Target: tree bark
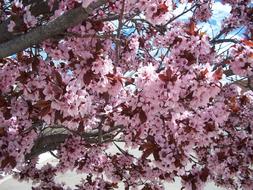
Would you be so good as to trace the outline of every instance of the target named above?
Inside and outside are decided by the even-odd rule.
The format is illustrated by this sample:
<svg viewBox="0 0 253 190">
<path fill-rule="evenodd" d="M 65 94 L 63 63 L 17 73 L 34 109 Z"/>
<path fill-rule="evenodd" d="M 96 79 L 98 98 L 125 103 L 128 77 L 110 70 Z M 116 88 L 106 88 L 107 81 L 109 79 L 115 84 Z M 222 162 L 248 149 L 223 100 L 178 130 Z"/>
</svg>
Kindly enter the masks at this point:
<svg viewBox="0 0 253 190">
<path fill-rule="evenodd" d="M 28 160 L 40 155 L 41 154 L 50 151 L 56 150 L 59 148 L 60 144 L 64 143 L 66 139 L 72 135 L 76 135 L 77 134 L 66 131 L 66 133 L 60 133 L 45 135 L 40 136 L 34 143 L 34 145 L 30 152 L 31 153 L 26 154 L 25 159 Z M 82 137 L 83 141 L 87 143 L 93 144 L 104 143 L 110 141 L 115 137 L 115 133 L 117 134 L 122 131 L 123 127 L 124 126 L 118 125 L 120 126 L 114 126 L 112 127 L 107 131 L 96 130 L 92 132 L 79 134 L 80 137 Z"/>
<path fill-rule="evenodd" d="M 51 11 L 48 5 L 48 1 L 34 0 L 25 0 L 21 2 L 24 4 L 22 5 L 28 6 L 28 5 L 30 6 L 30 10 L 33 16 L 46 15 L 52 15 L 57 7 L 59 5 L 57 5 L 58 3 L 56 2 L 54 7 Z M 3 43 L 8 41 L 19 35 L 21 34 L 18 34 L 11 32 L 8 31 L 8 24 L 10 23 L 11 19 L 11 17 L 0 24 L 0 43 Z M 18 29 L 21 22 L 22 22 L 22 18 L 21 18 L 17 20 L 16 21 L 16 26 Z"/>
<path fill-rule="evenodd" d="M 104 0 L 98 0 L 98 1 L 90 4 L 87 8 L 79 7 L 71 10 L 67 12 L 61 16 L 43 26 L 40 26 L 32 30 L 27 33 L 20 36 L 18 36 L 4 43 L 0 44 L 0 58 L 3 58 L 12 55 L 21 51 L 33 45 L 41 43 L 41 42 L 50 38 L 54 36 L 62 33 L 67 29 L 76 25 L 87 19 L 88 17 L 92 12 L 92 11 L 101 6 L 107 1 Z M 0 30 L 1 32 L 1 27 Z"/>
</svg>

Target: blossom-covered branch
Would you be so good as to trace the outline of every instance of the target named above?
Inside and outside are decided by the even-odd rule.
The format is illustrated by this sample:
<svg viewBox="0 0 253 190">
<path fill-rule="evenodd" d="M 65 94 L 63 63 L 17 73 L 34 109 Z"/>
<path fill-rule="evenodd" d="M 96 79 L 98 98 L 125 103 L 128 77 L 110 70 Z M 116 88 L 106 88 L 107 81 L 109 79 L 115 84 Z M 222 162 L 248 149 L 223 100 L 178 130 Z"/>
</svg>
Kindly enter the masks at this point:
<svg viewBox="0 0 253 190">
<path fill-rule="evenodd" d="M 118 189 L 122 186 L 126 189 L 158 190 L 167 188 L 166 184 L 180 179 L 182 188 L 189 190 L 203 190 L 209 181 L 227 189 L 253 190 L 253 124 L 252 120 L 253 114 L 253 22 L 252 18 L 253 8 L 250 0 L 188 0 L 184 1 L 164 0 L 55 0 L 42 1 L 48 8 L 43 14 L 41 10 L 33 10 L 38 0 L 0 1 L 0 32 L 4 24 L 10 32 L 0 39 L 0 173 L 12 175 L 19 180 L 32 180 L 35 185 L 34 190 L 48 189 L 67 190 L 72 189 L 67 185 L 57 183 L 56 176 L 70 170 L 86 175 L 73 189 Z M 38 168 L 40 155 L 49 151 L 57 161 L 56 165 L 47 164 Z M 227 12 L 223 19 L 217 20 L 223 11 Z M 217 11 L 217 7 L 223 10 Z"/>
<path fill-rule="evenodd" d="M 50 22 L 45 25 L 39 26 L 34 29 L 33 29 L 25 34 L 15 37 L 6 42 L 0 44 L 0 58 L 3 58 L 11 55 L 21 51 L 27 48 L 37 44 L 43 41 L 53 37 L 59 34 L 60 34 L 70 27 L 74 26 L 80 23 L 86 19 L 88 18 L 89 14 L 91 14 L 93 10 L 103 5 L 104 1 L 103 0 L 99 0 L 99 1 L 93 3 L 88 7 L 85 8 L 81 7 L 71 10 L 65 13 L 61 16 Z"/>
</svg>

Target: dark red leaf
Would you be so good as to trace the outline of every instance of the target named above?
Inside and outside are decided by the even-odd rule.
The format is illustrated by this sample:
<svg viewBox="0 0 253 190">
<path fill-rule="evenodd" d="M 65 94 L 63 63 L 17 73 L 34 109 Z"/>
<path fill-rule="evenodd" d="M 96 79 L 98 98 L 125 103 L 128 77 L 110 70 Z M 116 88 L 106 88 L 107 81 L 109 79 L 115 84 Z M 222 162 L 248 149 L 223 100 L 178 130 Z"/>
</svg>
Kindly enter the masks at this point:
<svg viewBox="0 0 253 190">
<path fill-rule="evenodd" d="M 135 79 L 133 78 L 127 77 L 129 78 L 125 78 L 126 82 L 125 80 L 125 84 L 126 86 L 134 83 Z"/>
<path fill-rule="evenodd" d="M 14 3 L 11 8 L 12 13 L 16 14 L 20 12 L 21 10 L 21 8 L 16 6 Z"/>
<path fill-rule="evenodd" d="M 175 82 L 177 80 L 177 76 L 174 74 L 173 76 L 173 72 L 170 67 L 168 67 L 165 72 L 165 74 L 160 74 L 158 75 L 159 79 L 163 81 L 164 82 L 170 82 L 168 81 L 172 82 Z"/>
<path fill-rule="evenodd" d="M 249 40 L 242 40 L 243 43 L 248 46 L 253 47 L 253 41 Z"/>
<path fill-rule="evenodd" d="M 211 132 L 215 130 L 215 124 L 212 122 L 207 122 L 204 127 L 204 128 L 207 132 Z"/>
<path fill-rule="evenodd" d="M 195 32 L 196 24 L 195 22 L 191 20 L 187 27 L 189 28 L 186 29 L 186 33 L 190 35 L 196 35 L 197 34 L 196 30 Z"/>
<path fill-rule="evenodd" d="M 3 110 L 3 115 L 6 120 L 10 119 L 12 117 L 11 110 L 6 108 L 7 109 Z"/>
<path fill-rule="evenodd" d="M 5 129 L 3 128 L 5 127 L 0 127 L 0 137 L 4 136 L 6 133 Z"/>
<path fill-rule="evenodd" d="M 199 178 L 204 182 L 206 182 L 208 178 L 209 174 L 209 169 L 205 167 L 205 168 L 202 169 L 199 174 Z"/>
<path fill-rule="evenodd" d="M 6 107 L 7 105 L 7 103 L 3 96 L 0 96 L 0 109 L 2 107 Z"/>
<path fill-rule="evenodd" d="M 153 150 L 151 149 L 145 149 L 147 150 L 143 151 L 142 158 L 144 158 L 145 159 L 153 153 Z"/>
<path fill-rule="evenodd" d="M 182 51 L 184 52 L 180 55 L 180 57 L 185 58 L 188 62 L 187 66 L 188 65 L 191 65 L 196 63 L 196 58 L 191 52 L 184 50 L 186 51 Z"/>
<path fill-rule="evenodd" d="M 40 112 L 40 116 L 42 116 L 42 117 L 46 115 L 50 112 L 51 108 L 49 105 L 48 107 L 44 107 Z"/>
<path fill-rule="evenodd" d="M 208 74 L 208 70 L 206 69 L 202 71 L 201 70 L 199 76 L 198 74 L 198 79 L 201 80 L 205 79 L 206 77 L 207 72 Z"/>
<path fill-rule="evenodd" d="M 191 181 L 192 186 L 192 190 L 197 190 L 197 186 L 195 182 L 196 181 Z"/>
<path fill-rule="evenodd" d="M 219 67 L 213 74 L 214 79 L 217 80 L 221 80 L 222 79 L 223 71 L 222 67 Z"/>
<path fill-rule="evenodd" d="M 89 70 L 84 74 L 83 79 L 84 84 L 89 85 L 91 81 L 95 78 L 95 75 L 92 70 Z"/>
<path fill-rule="evenodd" d="M 170 67 L 169 66 L 166 70 L 166 76 L 170 78 L 171 80 L 173 72 L 172 71 Z"/>
<path fill-rule="evenodd" d="M 160 154 L 159 153 L 161 149 L 161 148 L 156 147 L 156 148 L 153 152 L 154 159 L 157 161 L 158 161 L 162 160 L 160 158 Z"/>
<path fill-rule="evenodd" d="M 103 21 L 93 21 L 92 24 L 92 28 L 96 31 L 102 31 L 102 30 L 104 26 L 104 25 Z"/>
<path fill-rule="evenodd" d="M 224 152 L 218 152 L 217 155 L 219 161 L 222 162 L 227 158 Z"/>
<path fill-rule="evenodd" d="M 63 93 L 63 89 L 56 85 L 52 85 L 52 88 L 55 94 L 55 98 L 57 99 L 61 98 L 60 97 Z"/>
<path fill-rule="evenodd" d="M 145 39 L 140 37 L 138 40 L 139 42 L 139 46 L 142 48 L 146 47 L 145 46 Z"/>
<path fill-rule="evenodd" d="M 108 79 L 109 80 L 111 85 L 114 86 L 116 85 L 118 81 L 121 81 L 121 79 L 117 76 L 113 74 L 110 73 L 106 75 Z"/>
<path fill-rule="evenodd" d="M 193 96 L 194 92 L 192 90 L 190 93 L 186 95 L 185 99 L 188 100 L 188 101 L 193 99 Z"/>
<path fill-rule="evenodd" d="M 240 97 L 240 101 L 242 105 L 245 105 L 249 103 L 250 102 L 249 98 L 245 95 L 243 95 Z M 1 106 L 0 105 L 0 107 L 1 107 Z"/>
<path fill-rule="evenodd" d="M 26 84 L 28 79 L 29 79 L 31 73 L 27 72 L 20 72 L 20 76 L 19 77 L 18 76 L 16 80 L 23 84 Z"/>
<path fill-rule="evenodd" d="M 158 76 L 160 80 L 162 80 L 164 82 L 168 82 L 169 80 L 167 76 L 163 74 L 159 74 Z"/>
<path fill-rule="evenodd" d="M 143 144 L 139 147 L 140 148 L 138 149 L 143 151 L 142 158 L 146 159 L 146 158 L 152 154 L 153 154 L 155 160 L 160 160 L 160 157 L 159 152 L 161 151 L 161 147 L 155 142 L 157 141 L 155 141 L 153 136 L 149 136 L 146 138 L 147 142 Z"/>
<path fill-rule="evenodd" d="M 141 189 L 144 190 L 153 190 L 149 184 L 145 184 L 145 186 Z"/>
<path fill-rule="evenodd" d="M 145 123 L 147 121 L 147 117 L 145 112 L 141 109 L 139 113 L 139 118 L 141 122 L 141 123 Z"/>
<path fill-rule="evenodd" d="M 32 64 L 32 71 L 34 72 L 38 72 L 38 68 L 39 64 L 40 61 L 39 61 L 38 57 L 33 57 Z"/>
<path fill-rule="evenodd" d="M 154 17 L 159 16 L 168 12 L 168 6 L 164 3 L 160 3 L 157 8 L 157 12 L 152 16 Z"/>
<path fill-rule="evenodd" d="M 57 85 L 61 86 L 63 83 L 62 77 L 60 73 L 58 71 L 54 70 L 52 73 L 52 74 L 54 77 Z"/>
<path fill-rule="evenodd" d="M 102 93 L 100 94 L 101 98 L 102 98 L 106 101 L 104 102 L 108 102 L 110 97 L 109 93 L 107 92 Z"/>
<path fill-rule="evenodd" d="M 177 168 L 181 168 L 183 166 L 180 160 L 182 158 L 179 156 L 174 157 L 176 158 L 174 163 Z"/>
<path fill-rule="evenodd" d="M 69 50 L 68 53 L 69 54 L 69 58 L 70 60 L 74 58 L 75 58 L 75 56 L 72 50 Z"/>
<path fill-rule="evenodd" d="M 52 101 L 40 100 L 35 104 L 33 106 L 36 108 L 44 108 L 50 106 L 51 102 Z"/>
<path fill-rule="evenodd" d="M 182 42 L 182 38 L 178 37 L 175 37 L 175 38 L 172 44 L 174 45 L 178 43 L 180 44 Z"/>
<path fill-rule="evenodd" d="M 235 113 L 240 111 L 240 109 L 237 103 L 236 97 L 234 97 L 236 96 L 232 97 L 228 100 L 231 100 L 229 102 L 229 106 L 233 113 L 234 112 Z"/>
<path fill-rule="evenodd" d="M 8 164 L 9 165 L 13 168 L 15 167 L 17 163 L 15 159 L 15 157 L 11 156 L 8 155 L 4 160 L 2 160 L 1 164 L 1 168 L 5 168 Z"/>
<path fill-rule="evenodd" d="M 138 138 L 140 137 L 141 131 L 142 130 L 138 130 L 135 135 L 134 133 L 132 138 L 133 140 L 134 141 Z"/>
</svg>

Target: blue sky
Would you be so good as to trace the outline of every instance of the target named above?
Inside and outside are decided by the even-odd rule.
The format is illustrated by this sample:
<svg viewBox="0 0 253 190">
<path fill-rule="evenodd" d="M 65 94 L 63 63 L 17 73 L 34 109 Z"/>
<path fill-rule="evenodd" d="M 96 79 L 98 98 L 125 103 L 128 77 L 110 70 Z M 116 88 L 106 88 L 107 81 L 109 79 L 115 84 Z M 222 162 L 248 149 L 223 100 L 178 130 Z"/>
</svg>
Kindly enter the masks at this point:
<svg viewBox="0 0 253 190">
<path fill-rule="evenodd" d="M 208 24 L 204 23 L 202 23 L 198 24 L 198 27 L 201 27 L 203 32 L 205 32 L 203 31 L 207 32 L 211 37 L 213 33 L 215 34 L 219 33 L 221 27 L 222 21 L 222 20 L 228 16 L 231 10 L 231 7 L 227 4 L 222 4 L 222 3 L 218 1 L 214 3 L 212 7 L 213 13 L 212 17 L 210 19 Z M 185 5 L 188 8 L 192 7 L 190 3 L 187 4 L 180 4 L 176 10 L 175 11 L 175 15 L 178 15 L 184 11 Z M 192 12 L 189 12 L 187 13 L 180 18 L 183 20 L 187 20 L 191 15 L 192 17 Z"/>
</svg>

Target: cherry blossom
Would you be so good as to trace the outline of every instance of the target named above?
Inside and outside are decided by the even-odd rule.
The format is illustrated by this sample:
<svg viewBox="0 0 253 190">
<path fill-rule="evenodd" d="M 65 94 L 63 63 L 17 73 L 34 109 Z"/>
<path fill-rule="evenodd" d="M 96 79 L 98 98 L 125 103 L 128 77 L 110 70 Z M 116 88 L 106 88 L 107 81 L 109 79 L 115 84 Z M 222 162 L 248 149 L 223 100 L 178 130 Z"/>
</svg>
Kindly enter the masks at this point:
<svg viewBox="0 0 253 190">
<path fill-rule="evenodd" d="M 208 182 L 229 189 L 253 190 L 253 140 L 252 136 L 253 98 L 252 90 L 253 62 L 253 36 L 252 3 L 248 0 L 225 0 L 221 2 L 231 8 L 230 15 L 220 22 L 221 27 L 217 34 L 204 31 L 201 25 L 207 26 L 214 13 L 212 10 L 217 0 L 187 0 L 182 1 L 162 0 L 49 0 L 40 1 L 0 1 L 0 100 L 0 174 L 13 176 L 20 181 L 32 180 L 35 189 L 55 189 L 59 190 L 82 189 L 132 189 L 153 190 L 167 189 L 166 184 L 179 179 L 183 188 L 187 190 L 203 190 Z M 57 183 L 56 176 L 70 170 L 85 176 L 74 188 L 68 187 L 68 183 Z M 57 164 L 47 164 L 38 168 L 39 156 L 47 151 L 57 159 Z M 185 7 L 179 15 L 177 9 L 182 6 Z M 243 27 L 236 37 L 232 35 Z M 16 48 L 24 44 L 20 50 Z"/>
</svg>

